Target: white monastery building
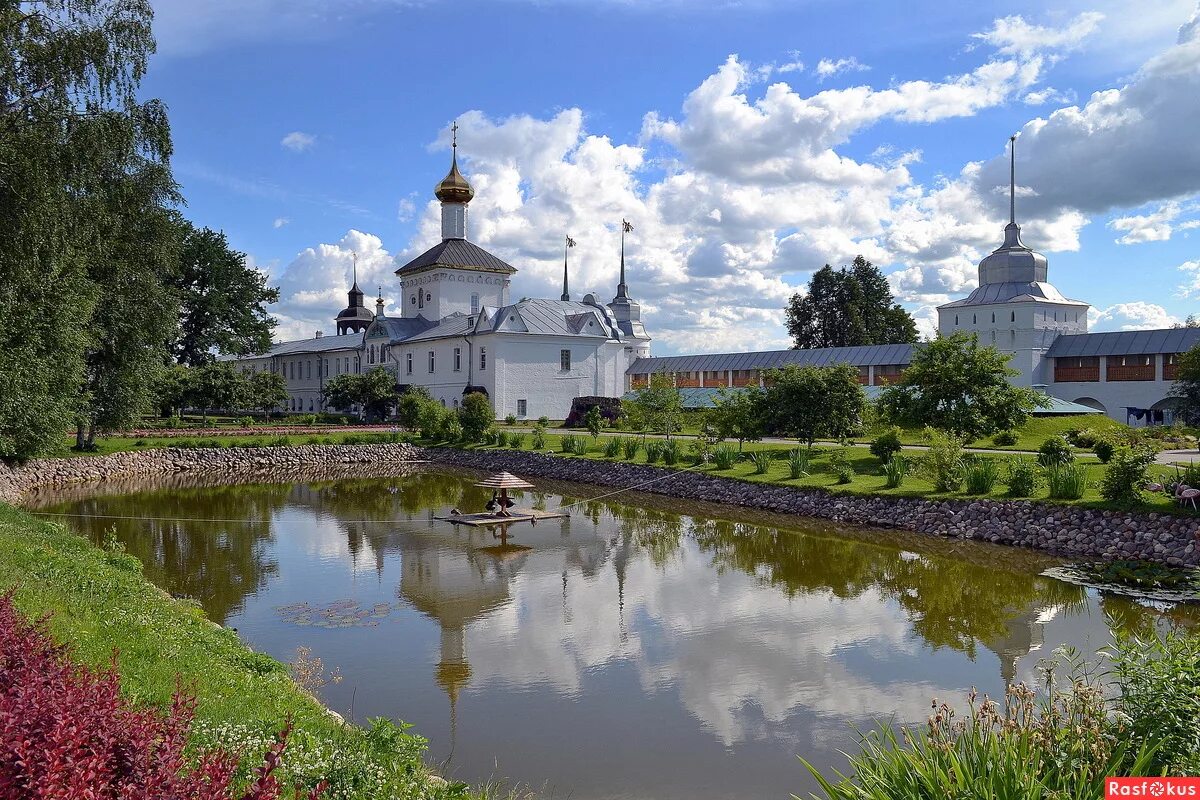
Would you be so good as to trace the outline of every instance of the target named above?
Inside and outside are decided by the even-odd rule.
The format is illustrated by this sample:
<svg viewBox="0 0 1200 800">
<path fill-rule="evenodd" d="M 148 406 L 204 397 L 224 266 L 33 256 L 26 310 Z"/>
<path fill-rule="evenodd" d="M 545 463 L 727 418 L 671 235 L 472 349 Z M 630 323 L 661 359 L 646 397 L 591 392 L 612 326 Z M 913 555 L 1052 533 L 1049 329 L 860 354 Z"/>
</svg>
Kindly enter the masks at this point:
<svg viewBox="0 0 1200 800">
<path fill-rule="evenodd" d="M 562 297 L 510 302 L 510 285 L 517 269 L 468 240 L 468 208 L 475 192 L 457 167 L 455 142 L 450 172 L 434 189 L 441 206 L 442 241 L 398 269 L 402 311 L 399 317 L 385 316 L 383 297 L 368 311 L 355 274 L 347 307 L 336 316 L 337 335 L 276 344 L 266 353 L 237 360 L 243 371 L 269 370 L 283 373 L 290 395 L 285 411 L 326 411 L 321 389 L 330 377 L 384 367 L 394 372 L 399 387 L 422 386 L 448 407 L 457 407 L 466 393 L 483 392 L 490 398 L 497 417 L 565 419 L 576 396 L 619 397 L 646 384 L 653 373 L 668 373 L 690 407 L 710 406 L 718 388 L 761 385 L 766 370 L 789 364 L 852 363 L 870 393 L 902 376 L 916 344 L 662 357 L 650 357 L 650 339 L 641 320 L 640 305 L 629 294 L 625 278 L 623 222 L 619 281 L 614 298 L 605 305 L 590 293 L 577 302 L 570 299 L 565 260 Z M 1063 296 L 1049 281 L 1047 258 L 1024 245 L 1015 212 L 1015 173 L 1010 185 L 1010 217 L 1001 246 L 978 264 L 978 287 L 966 297 L 938 307 L 940 334 L 967 331 L 1012 357 L 1016 383 L 1042 389 L 1053 401 L 1042 413 L 1103 413 L 1122 421 L 1152 423 L 1172 422 L 1171 386 L 1180 354 L 1200 343 L 1200 328 L 1088 334 L 1088 303 Z"/>
<path fill-rule="evenodd" d="M 401 291 L 401 317 L 385 316 L 383 297 L 378 298 L 374 314 L 365 308 L 355 273 L 348 306 L 336 316 L 337 335 L 276 344 L 266 353 L 236 360 L 242 371 L 281 371 L 287 382 L 289 398 L 285 411 L 326 411 L 322 391 L 325 381 L 343 373 L 362 373 L 382 365 L 394 373 L 399 387 L 422 386 L 447 407 L 458 407 L 464 394 L 480 391 L 490 397 L 496 416 L 565 419 L 576 396 L 620 397 L 627 389 L 626 371 L 636 359 L 650 357 L 650 340 L 641 321 L 640 305 L 630 296 L 625 278 L 623 237 L 619 280 L 615 297 L 606 305 L 590 293 L 577 302 L 570 299 L 565 262 L 563 292 L 559 299 L 527 299 L 510 303 L 510 285 L 517 269 L 468 240 L 468 206 L 475 192 L 457 167 L 455 141 L 451 169 L 434 191 L 441 204 L 442 241 L 396 270 Z"/>
</svg>

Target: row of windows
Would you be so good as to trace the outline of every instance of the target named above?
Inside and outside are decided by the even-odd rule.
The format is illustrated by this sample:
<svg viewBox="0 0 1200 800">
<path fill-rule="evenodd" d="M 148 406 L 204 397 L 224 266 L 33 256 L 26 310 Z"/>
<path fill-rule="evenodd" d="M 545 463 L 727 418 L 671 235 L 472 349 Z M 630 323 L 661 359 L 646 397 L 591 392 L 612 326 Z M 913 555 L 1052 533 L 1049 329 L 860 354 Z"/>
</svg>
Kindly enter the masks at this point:
<svg viewBox="0 0 1200 800">
<path fill-rule="evenodd" d="M 279 371 L 286 380 L 311 380 L 313 376 L 313 360 L 292 360 L 281 363 L 277 371 L 276 365 L 272 364 L 270 368 L 272 372 Z M 317 377 L 329 377 L 335 374 L 351 373 L 351 358 L 348 356 L 343 358 L 316 360 Z M 242 372 L 252 374 L 257 370 L 252 366 L 247 369 L 243 368 Z"/>
<path fill-rule="evenodd" d="M 1079 321 L 1079 312 L 1073 312 L 1071 319 L 1068 319 L 1067 311 L 1062 313 L 1062 322 L 1072 321 L 1078 323 Z M 1043 322 L 1050 320 L 1051 313 L 1044 310 L 1041 313 L 1041 318 Z M 1052 311 L 1053 321 L 1059 321 L 1059 311 Z M 991 312 L 991 323 L 995 324 L 997 321 L 996 312 Z M 978 324 L 977 314 L 972 314 L 972 325 Z M 1015 310 L 1010 313 L 1010 322 L 1015 323 Z M 959 315 L 955 315 L 955 326 L 960 325 L 960 320 Z"/>
<path fill-rule="evenodd" d="M 419 289 L 416 294 L 410 296 L 410 304 L 417 306 L 418 309 L 423 309 L 427 302 L 432 303 L 432 294 Z M 471 314 L 478 314 L 480 302 L 478 293 L 471 294 Z"/>
<path fill-rule="evenodd" d="M 462 347 L 454 347 L 453 352 L 453 371 L 460 372 L 462 368 Z M 436 371 L 436 354 L 434 350 L 428 351 L 427 364 L 428 372 L 432 374 Z M 405 368 L 406 374 L 412 375 L 414 371 L 414 353 L 406 353 Z M 482 371 L 487 369 L 487 347 L 480 347 L 479 368 Z"/>
</svg>

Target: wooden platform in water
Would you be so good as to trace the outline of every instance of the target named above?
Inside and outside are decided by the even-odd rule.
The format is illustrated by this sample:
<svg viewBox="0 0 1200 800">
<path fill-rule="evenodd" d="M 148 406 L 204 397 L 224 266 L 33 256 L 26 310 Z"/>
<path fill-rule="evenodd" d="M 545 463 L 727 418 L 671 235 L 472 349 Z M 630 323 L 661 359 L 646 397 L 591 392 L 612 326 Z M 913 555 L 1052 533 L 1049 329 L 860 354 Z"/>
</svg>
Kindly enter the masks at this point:
<svg viewBox="0 0 1200 800">
<path fill-rule="evenodd" d="M 441 516 L 434 516 L 437 520 L 476 527 L 531 521 L 537 521 L 568 517 L 567 513 L 530 509 L 524 509 L 514 508 L 509 510 L 508 516 L 503 516 L 490 512 L 453 516 L 449 515 Z"/>
</svg>

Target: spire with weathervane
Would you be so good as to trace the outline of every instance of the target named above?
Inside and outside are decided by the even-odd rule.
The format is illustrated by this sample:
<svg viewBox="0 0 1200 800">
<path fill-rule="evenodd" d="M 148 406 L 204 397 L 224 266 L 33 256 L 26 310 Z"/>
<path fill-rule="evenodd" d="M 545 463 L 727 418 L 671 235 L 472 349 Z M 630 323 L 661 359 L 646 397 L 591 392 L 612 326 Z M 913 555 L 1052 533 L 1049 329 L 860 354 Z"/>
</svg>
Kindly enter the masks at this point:
<svg viewBox="0 0 1200 800">
<path fill-rule="evenodd" d="M 568 271 L 568 257 L 569 249 L 575 247 L 577 242 L 568 235 L 565 236 L 564 257 L 563 282 L 563 288 L 561 296 L 562 301 L 570 301 Z"/>
<path fill-rule="evenodd" d="M 625 234 L 633 231 L 633 225 L 622 218 L 621 225 L 620 264 L 620 275 L 616 297 L 617 299 L 628 298 L 628 288 L 626 283 L 625 270 Z"/>
<path fill-rule="evenodd" d="M 457 163 L 457 121 L 452 126 L 452 163 L 449 173 L 435 188 L 435 197 L 441 202 L 442 216 L 442 239 L 446 240 L 467 238 L 467 207 L 474 195 L 474 190 L 459 170 Z"/>
</svg>

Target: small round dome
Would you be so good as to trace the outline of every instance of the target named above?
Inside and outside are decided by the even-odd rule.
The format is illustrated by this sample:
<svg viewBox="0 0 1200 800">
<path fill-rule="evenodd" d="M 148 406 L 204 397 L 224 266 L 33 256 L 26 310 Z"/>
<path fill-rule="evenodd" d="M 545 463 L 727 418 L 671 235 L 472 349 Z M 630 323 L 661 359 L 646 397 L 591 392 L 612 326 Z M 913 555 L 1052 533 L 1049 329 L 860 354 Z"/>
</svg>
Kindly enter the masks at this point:
<svg viewBox="0 0 1200 800">
<path fill-rule="evenodd" d="M 474 190 L 466 179 L 459 171 L 455 157 L 452 161 L 452 165 L 449 173 L 435 188 L 435 196 L 440 202 L 463 203 L 469 203 L 474 195 Z"/>
</svg>

